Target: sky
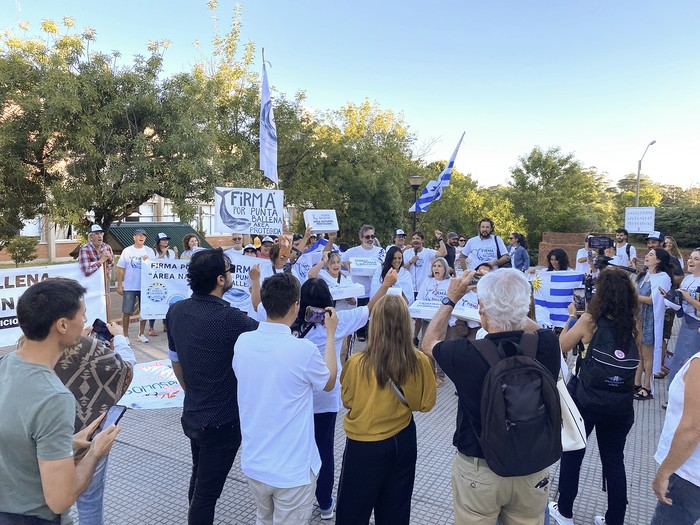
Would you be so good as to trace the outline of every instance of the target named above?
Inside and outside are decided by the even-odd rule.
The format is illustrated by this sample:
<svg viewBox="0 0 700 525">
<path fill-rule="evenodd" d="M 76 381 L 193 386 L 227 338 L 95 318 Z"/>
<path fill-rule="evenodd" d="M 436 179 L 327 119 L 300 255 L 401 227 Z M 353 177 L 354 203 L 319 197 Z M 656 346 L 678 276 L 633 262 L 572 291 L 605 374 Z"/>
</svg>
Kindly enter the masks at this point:
<svg viewBox="0 0 700 525">
<path fill-rule="evenodd" d="M 466 134 L 454 167 L 473 176 L 483 187 L 507 182 L 512 167 L 535 147 L 555 147 L 572 154 L 586 167 L 595 167 L 612 181 L 637 171 L 637 164 L 650 141 L 657 140 L 644 156 L 642 172 L 658 183 L 700 187 L 700 32 L 700 2 L 689 0 L 662 2 L 619 0 L 535 0 L 463 1 L 369 0 L 242 0 L 242 39 L 264 49 L 272 88 L 290 96 L 304 89 L 309 107 L 324 111 L 370 99 L 383 109 L 401 113 L 416 139 L 415 151 L 429 161 L 449 158 L 463 130 Z M 116 2 L 65 0 L 0 0 L 0 28 L 9 28 L 26 19 L 37 33 L 42 18 L 74 17 L 77 28 L 93 27 L 98 35 L 94 49 L 121 52 L 125 65 L 133 54 L 145 54 L 148 41 L 167 39 L 172 43 L 165 55 L 165 74 L 187 71 L 211 50 L 212 21 L 204 0 L 123 0 Z M 236 3 L 220 0 L 218 12 L 221 33 L 228 29 Z M 255 67 L 259 72 L 262 60 L 258 51 Z M 201 41 L 202 51 L 195 49 L 194 40 Z"/>
</svg>

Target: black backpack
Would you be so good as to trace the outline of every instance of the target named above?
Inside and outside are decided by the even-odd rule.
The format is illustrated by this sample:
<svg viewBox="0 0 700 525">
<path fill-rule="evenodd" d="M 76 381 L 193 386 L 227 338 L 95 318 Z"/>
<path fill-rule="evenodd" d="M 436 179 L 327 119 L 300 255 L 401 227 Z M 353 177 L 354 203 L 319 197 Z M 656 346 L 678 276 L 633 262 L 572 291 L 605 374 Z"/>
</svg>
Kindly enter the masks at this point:
<svg viewBox="0 0 700 525">
<path fill-rule="evenodd" d="M 494 236 L 495 244 L 496 244 L 497 260 L 501 258 L 502 255 L 500 249 L 498 242 L 499 238 L 498 236 Z M 512 268 L 512 261 L 509 259 L 507 262 L 499 266 L 499 268 Z"/>
<path fill-rule="evenodd" d="M 585 410 L 607 414 L 622 414 L 632 409 L 635 373 L 640 360 L 636 343 L 631 336 L 628 348 L 622 349 L 616 344 L 613 330 L 612 322 L 603 316 L 596 321 L 596 330 L 588 346 L 585 358 L 579 357 L 576 367 L 578 379 L 574 395 L 579 406 Z"/>
<path fill-rule="evenodd" d="M 503 340 L 498 347 L 488 339 L 473 341 L 474 346 L 490 367 L 482 385 L 481 404 L 481 434 L 474 430 L 489 468 L 498 475 L 504 477 L 529 475 L 544 469 L 558 461 L 562 453 L 561 436 L 562 420 L 559 396 L 555 380 L 550 373 L 536 358 L 539 338 L 536 333 L 523 333 L 519 343 Z"/>
</svg>

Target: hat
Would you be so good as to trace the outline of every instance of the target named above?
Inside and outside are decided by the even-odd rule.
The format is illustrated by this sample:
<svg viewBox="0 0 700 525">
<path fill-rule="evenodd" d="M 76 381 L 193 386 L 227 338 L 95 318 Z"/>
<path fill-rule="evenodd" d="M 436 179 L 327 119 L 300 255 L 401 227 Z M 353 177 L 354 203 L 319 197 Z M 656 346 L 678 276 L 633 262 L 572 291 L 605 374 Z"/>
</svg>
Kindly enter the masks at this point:
<svg viewBox="0 0 700 525">
<path fill-rule="evenodd" d="M 459 238 L 459 235 L 455 232 L 450 232 L 447 234 L 447 238 L 450 239 L 455 238 Z"/>
<path fill-rule="evenodd" d="M 157 239 L 158 241 L 165 240 L 170 240 L 171 238 L 164 233 L 161 232 L 157 234 Z"/>
<path fill-rule="evenodd" d="M 665 235 L 659 231 L 651 231 L 645 239 L 646 240 L 656 240 L 660 242 L 664 241 L 665 237 Z"/>
<path fill-rule="evenodd" d="M 396 229 L 394 235 L 394 237 L 399 236 L 406 236 L 406 233 L 401 229 Z"/>
<path fill-rule="evenodd" d="M 97 224 L 93 224 L 90 228 L 89 233 L 95 233 L 100 232 L 104 233 L 104 231 L 101 227 L 101 226 Z"/>
<path fill-rule="evenodd" d="M 139 234 L 143 235 L 147 235 L 145 230 L 142 228 L 138 228 L 134 231 L 133 235 L 139 235 Z"/>
<path fill-rule="evenodd" d="M 267 242 L 272 243 L 274 243 L 274 240 L 269 236 L 267 236 L 262 239 L 261 243 L 263 243 L 263 244 Z"/>
<path fill-rule="evenodd" d="M 254 251 L 258 251 L 257 250 L 253 244 L 248 244 L 243 248 L 243 252 L 250 251 L 250 250 Z"/>
</svg>

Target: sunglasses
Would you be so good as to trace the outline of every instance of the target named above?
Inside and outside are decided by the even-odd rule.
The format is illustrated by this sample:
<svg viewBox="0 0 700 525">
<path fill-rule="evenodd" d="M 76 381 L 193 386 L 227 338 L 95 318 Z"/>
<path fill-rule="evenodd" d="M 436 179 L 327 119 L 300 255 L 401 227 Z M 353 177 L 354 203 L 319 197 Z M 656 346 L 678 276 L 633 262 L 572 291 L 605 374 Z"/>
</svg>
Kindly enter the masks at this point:
<svg viewBox="0 0 700 525">
<path fill-rule="evenodd" d="M 232 242 L 242 242 L 243 239 L 241 238 L 232 238 Z"/>
<path fill-rule="evenodd" d="M 512 236 L 511 236 L 510 235 L 509 240 L 512 240 L 516 238 Z"/>
<path fill-rule="evenodd" d="M 462 238 L 461 239 L 460 237 L 459 242 L 466 242 L 466 239 Z"/>
<path fill-rule="evenodd" d="M 375 235 L 366 235 L 362 237 L 366 240 L 376 239 Z"/>
</svg>

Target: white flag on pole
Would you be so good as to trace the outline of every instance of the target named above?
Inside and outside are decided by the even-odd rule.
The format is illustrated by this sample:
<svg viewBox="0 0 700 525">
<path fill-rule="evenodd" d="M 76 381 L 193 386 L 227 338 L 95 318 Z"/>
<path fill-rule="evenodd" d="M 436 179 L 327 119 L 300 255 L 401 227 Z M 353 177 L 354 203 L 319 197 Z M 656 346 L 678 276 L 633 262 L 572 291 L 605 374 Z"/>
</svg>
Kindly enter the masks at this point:
<svg viewBox="0 0 700 525">
<path fill-rule="evenodd" d="M 264 61 L 263 62 L 263 73 L 260 118 L 260 168 L 266 177 L 278 185 L 277 160 L 277 137 L 273 111 L 266 69 Z"/>
</svg>

